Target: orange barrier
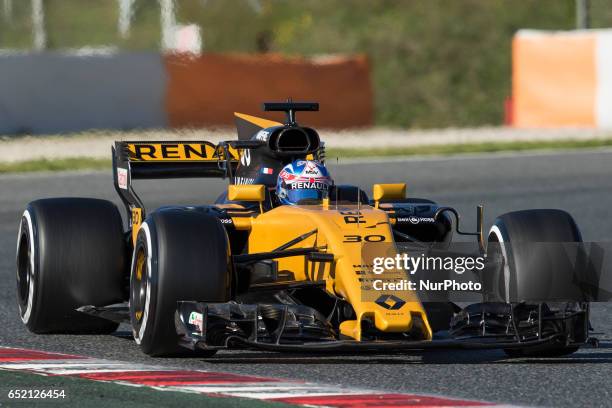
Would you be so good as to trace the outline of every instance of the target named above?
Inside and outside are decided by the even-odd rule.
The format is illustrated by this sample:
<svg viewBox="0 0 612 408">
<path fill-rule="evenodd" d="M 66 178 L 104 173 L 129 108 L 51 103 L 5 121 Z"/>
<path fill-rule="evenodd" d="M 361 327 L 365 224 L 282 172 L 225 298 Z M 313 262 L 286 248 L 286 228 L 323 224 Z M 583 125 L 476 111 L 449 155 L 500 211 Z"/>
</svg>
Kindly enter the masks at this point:
<svg viewBox="0 0 612 408">
<path fill-rule="evenodd" d="M 555 32 L 551 33 L 528 31 L 520 31 L 513 39 L 513 109 L 512 116 L 514 125 L 520 127 L 596 126 L 596 100 L 597 84 L 596 61 L 596 34 L 589 32 Z"/>
<path fill-rule="evenodd" d="M 261 102 L 266 101 L 282 101 L 290 96 L 296 101 L 319 101 L 321 111 L 316 113 L 303 112 L 298 115 L 298 120 L 305 125 L 334 128 L 369 126 L 373 124 L 373 95 L 368 61 L 365 56 L 347 57 L 331 57 L 315 59 L 289 58 L 276 55 L 234 55 L 206 54 L 199 57 L 191 57 L 183 55 L 164 55 L 168 83 L 167 87 L 166 104 L 169 126 L 175 128 L 233 124 L 233 111 L 242 112 L 277 120 L 281 118 L 280 113 L 261 114 Z"/>
</svg>

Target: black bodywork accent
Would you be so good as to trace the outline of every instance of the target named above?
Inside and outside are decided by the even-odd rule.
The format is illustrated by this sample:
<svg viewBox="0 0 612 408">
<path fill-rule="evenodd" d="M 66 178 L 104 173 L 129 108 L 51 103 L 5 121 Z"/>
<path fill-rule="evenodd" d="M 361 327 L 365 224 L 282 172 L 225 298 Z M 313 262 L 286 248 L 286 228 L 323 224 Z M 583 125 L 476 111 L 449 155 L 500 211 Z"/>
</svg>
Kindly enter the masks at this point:
<svg viewBox="0 0 612 408">
<path fill-rule="evenodd" d="M 245 149 L 231 181 L 235 184 L 263 184 L 269 187 L 275 187 L 279 171 L 286 165 L 297 159 L 303 159 L 310 154 L 317 160 L 321 160 L 324 154 L 323 146 L 318 134 L 314 129 L 300 126 L 293 124 L 272 127 L 260 130 L 252 136 L 252 140 L 263 144 L 256 149 Z M 268 168 L 272 171 L 262 171 Z"/>
<path fill-rule="evenodd" d="M 284 166 L 297 159 L 303 159 L 310 155 L 316 160 L 324 161 L 324 147 L 316 130 L 298 125 L 295 119 L 295 111 L 317 111 L 319 104 L 312 102 L 293 102 L 289 101 L 279 103 L 263 103 L 263 111 L 283 111 L 287 114 L 285 124 L 266 128 L 262 128 L 241 118 L 236 119 L 239 139 L 257 141 L 262 142 L 263 146 L 255 150 L 249 149 L 245 150 L 231 182 L 235 184 L 262 184 L 273 188 L 276 184 L 278 174 Z M 270 171 L 262 171 L 262 169 L 270 169 Z"/>
<path fill-rule="evenodd" d="M 446 214 L 436 217 L 436 214 L 440 207 L 432 201 L 428 200 L 412 199 L 399 200 L 385 203 L 385 205 L 381 205 L 380 209 L 387 211 L 394 220 L 393 230 L 399 233 L 396 237 L 399 241 L 418 241 L 426 243 L 450 242 L 453 234 L 452 226 L 452 221 Z"/>
<path fill-rule="evenodd" d="M 286 124 L 291 125 L 296 125 L 295 112 L 300 111 L 319 111 L 319 104 L 315 102 L 292 102 L 290 98 L 287 102 L 269 102 L 263 103 L 263 111 L 284 111 L 286 114 Z"/>
</svg>

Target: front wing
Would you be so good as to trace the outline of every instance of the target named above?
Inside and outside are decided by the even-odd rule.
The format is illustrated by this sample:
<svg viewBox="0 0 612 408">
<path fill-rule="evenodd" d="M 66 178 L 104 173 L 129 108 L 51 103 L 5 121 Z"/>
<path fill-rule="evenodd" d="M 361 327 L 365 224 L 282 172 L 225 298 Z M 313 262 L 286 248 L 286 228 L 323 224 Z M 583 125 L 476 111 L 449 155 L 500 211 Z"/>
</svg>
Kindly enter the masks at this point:
<svg viewBox="0 0 612 408">
<path fill-rule="evenodd" d="M 542 330 L 535 335 L 511 331 L 505 334 L 485 332 L 463 336 L 453 337 L 449 335 L 435 336 L 433 340 L 420 340 L 411 338 L 408 334 L 385 339 L 375 338 L 358 341 L 346 338 L 339 338 L 325 317 L 315 310 L 303 305 L 268 304 L 210 303 L 187 301 L 180 301 L 175 314 L 175 323 L 181 346 L 191 349 L 216 349 L 251 348 L 271 351 L 350 352 L 362 351 L 379 352 L 390 352 L 432 349 L 517 349 L 579 346 L 586 342 L 587 338 L 574 338 L 575 325 L 583 325 L 588 333 L 588 310 L 566 316 L 565 331 L 543 336 Z"/>
</svg>

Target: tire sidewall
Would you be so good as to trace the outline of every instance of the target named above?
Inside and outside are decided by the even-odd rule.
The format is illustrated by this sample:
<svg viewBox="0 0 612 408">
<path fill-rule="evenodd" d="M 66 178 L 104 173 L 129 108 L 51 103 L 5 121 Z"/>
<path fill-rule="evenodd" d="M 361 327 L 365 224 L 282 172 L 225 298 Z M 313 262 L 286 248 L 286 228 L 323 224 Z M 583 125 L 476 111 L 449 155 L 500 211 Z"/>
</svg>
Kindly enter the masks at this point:
<svg viewBox="0 0 612 408">
<path fill-rule="evenodd" d="M 35 330 L 37 326 L 35 321 L 38 314 L 36 312 L 39 307 L 39 300 L 40 286 L 43 280 L 40 275 L 39 266 L 39 252 L 38 231 L 35 214 L 31 206 L 28 206 L 22 216 L 18 235 L 17 254 L 18 258 L 23 244 L 29 245 L 30 256 L 28 260 L 30 272 L 30 277 L 28 295 L 25 304 L 25 311 L 19 291 L 21 289 L 17 286 L 18 294 L 18 304 L 21 321 L 31 330 Z M 19 266 L 16 273 L 19 274 Z M 24 238 L 26 242 L 23 242 Z"/>
<path fill-rule="evenodd" d="M 541 288 L 548 279 L 558 279 L 560 275 L 539 275 L 534 278 L 530 272 L 530 265 L 539 265 L 533 260 L 544 259 L 544 254 L 537 256 L 529 253 L 534 250 L 545 251 L 556 251 L 556 247 L 541 246 L 545 243 L 555 243 L 582 242 L 581 234 L 574 220 L 567 212 L 559 210 L 525 210 L 504 214 L 497 218 L 489 233 L 489 245 L 494 237 L 499 243 L 499 248 L 503 261 L 503 268 L 499 277 L 504 280 L 502 299 L 506 302 L 515 301 L 521 299 L 526 287 L 533 284 Z M 552 273 L 551 268 L 545 268 L 544 272 L 548 274 Z M 492 246 L 488 245 L 487 251 L 490 252 Z"/>
<path fill-rule="evenodd" d="M 516 283 L 512 278 L 512 272 L 515 268 L 513 257 L 508 256 L 508 249 L 509 239 L 507 230 L 504 223 L 499 220 L 497 220 L 489 232 L 489 243 L 491 243 L 491 238 L 494 237 L 496 241 L 495 244 L 499 246 L 500 255 L 503 262 L 501 271 L 501 275 L 496 276 L 496 279 L 502 279 L 504 283 L 500 286 L 503 290 L 497 291 L 498 285 L 495 286 L 497 293 L 495 294 L 501 299 L 497 299 L 509 303 L 511 294 L 516 292 Z M 490 251 L 490 246 L 486 249 Z"/>
<path fill-rule="evenodd" d="M 130 298 L 130 316 L 134 338 L 137 344 L 139 344 L 145 353 L 150 354 L 152 341 L 151 335 L 155 330 L 154 325 L 156 320 L 158 279 L 158 256 L 156 231 L 154 223 L 144 221 L 139 230 L 132 258 L 130 281 L 130 295 L 132 295 L 132 289 L 136 281 L 136 259 L 140 250 L 144 251 L 146 274 L 143 278 L 147 279 L 147 286 L 146 290 L 142 321 L 138 321 L 132 300 Z"/>
</svg>

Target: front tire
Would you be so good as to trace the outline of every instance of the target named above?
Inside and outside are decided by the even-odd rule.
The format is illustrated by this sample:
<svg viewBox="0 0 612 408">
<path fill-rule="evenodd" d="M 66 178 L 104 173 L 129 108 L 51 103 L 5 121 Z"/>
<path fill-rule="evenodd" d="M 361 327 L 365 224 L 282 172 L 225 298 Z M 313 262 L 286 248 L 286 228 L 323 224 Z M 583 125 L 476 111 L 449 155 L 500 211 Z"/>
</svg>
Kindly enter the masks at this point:
<svg viewBox="0 0 612 408">
<path fill-rule="evenodd" d="M 542 289 L 555 285 L 559 288 L 571 288 L 575 286 L 568 280 L 572 275 L 572 264 L 567 258 L 562 246 L 544 246 L 535 251 L 533 246 L 551 242 L 563 243 L 582 242 L 581 234 L 573 218 L 566 211 L 547 209 L 527 210 L 508 213 L 497 218 L 490 231 L 488 239 L 489 244 L 488 251 L 490 257 L 500 257 L 504 259 L 501 275 L 495 277 L 496 285 L 490 285 L 497 290 L 493 298 L 504 300 L 508 303 L 522 301 L 533 303 L 543 291 Z M 505 353 L 511 357 L 556 357 L 571 354 L 579 349 L 576 345 L 554 344 L 529 348 L 504 349 Z M 581 295 L 576 293 L 566 293 L 569 298 Z M 548 325 L 554 325 L 553 321 Z"/>
<path fill-rule="evenodd" d="M 192 300 L 212 302 L 226 302 L 230 300 L 231 280 L 231 266 L 227 234 L 221 222 L 215 217 L 192 210 L 184 209 L 169 209 L 155 212 L 145 220 L 139 231 L 132 262 L 130 288 L 130 315 L 135 339 L 144 353 L 153 356 L 168 356 L 187 351 L 178 345 L 179 338 L 174 323 L 174 317 L 178 300 Z M 212 356 L 214 352 L 204 353 Z"/>
</svg>

